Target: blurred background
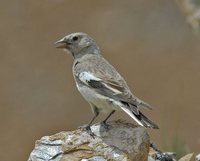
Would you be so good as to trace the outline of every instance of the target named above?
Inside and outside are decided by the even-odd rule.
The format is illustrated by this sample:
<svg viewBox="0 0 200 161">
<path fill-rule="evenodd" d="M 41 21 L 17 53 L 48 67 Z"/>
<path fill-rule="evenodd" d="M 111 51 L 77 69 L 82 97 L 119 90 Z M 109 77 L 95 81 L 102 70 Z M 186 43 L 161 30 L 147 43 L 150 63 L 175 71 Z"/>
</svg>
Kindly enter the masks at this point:
<svg viewBox="0 0 200 161">
<path fill-rule="evenodd" d="M 160 149 L 168 151 L 175 151 L 180 154 L 190 152 L 199 152 L 200 148 L 200 96 L 199 92 L 200 72 L 200 39 L 192 30 L 186 22 L 183 14 L 175 1 L 161 0 L 111 0 L 107 1 L 81 0 L 19 0 L 15 1 L 0 1 L 0 29 L 1 33 L 0 40 L 0 71 L 1 75 L 0 84 L 0 158 L 4 161 L 18 161 L 27 160 L 30 153 L 34 147 L 35 141 L 46 135 L 51 135 L 61 131 L 73 130 L 89 121 L 92 116 L 89 106 L 76 89 L 71 70 L 73 61 L 72 57 L 61 50 L 55 48 L 54 42 L 67 34 L 80 31 L 87 33 L 96 40 L 102 51 L 105 58 L 111 62 L 124 77 L 132 90 L 137 96 L 154 106 L 154 111 L 142 110 L 147 115 L 159 125 L 161 130 L 149 130 L 151 138 Z M 126 114 L 118 113 L 111 118 L 114 119 L 122 118 L 132 121 Z M 98 121 L 106 117 L 101 115 Z"/>
</svg>

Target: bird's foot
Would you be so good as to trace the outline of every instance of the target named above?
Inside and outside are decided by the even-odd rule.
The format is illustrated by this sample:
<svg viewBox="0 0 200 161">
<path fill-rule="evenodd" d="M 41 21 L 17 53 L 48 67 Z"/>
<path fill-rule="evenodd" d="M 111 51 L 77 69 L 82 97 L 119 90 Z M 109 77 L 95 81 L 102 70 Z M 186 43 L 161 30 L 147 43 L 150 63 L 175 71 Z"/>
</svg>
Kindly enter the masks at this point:
<svg viewBox="0 0 200 161">
<path fill-rule="evenodd" d="M 85 129 L 89 135 L 94 139 L 95 137 L 95 135 L 92 131 L 90 125 L 88 125 L 88 127 L 87 125 Z"/>
<path fill-rule="evenodd" d="M 94 139 L 95 135 L 92 131 L 90 125 L 81 125 L 83 126 L 79 126 L 78 128 L 85 131 Z"/>
<path fill-rule="evenodd" d="M 104 121 L 102 123 L 101 121 L 101 126 L 102 126 L 107 130 L 111 129 L 110 128 L 110 125 L 108 124 Z"/>
</svg>

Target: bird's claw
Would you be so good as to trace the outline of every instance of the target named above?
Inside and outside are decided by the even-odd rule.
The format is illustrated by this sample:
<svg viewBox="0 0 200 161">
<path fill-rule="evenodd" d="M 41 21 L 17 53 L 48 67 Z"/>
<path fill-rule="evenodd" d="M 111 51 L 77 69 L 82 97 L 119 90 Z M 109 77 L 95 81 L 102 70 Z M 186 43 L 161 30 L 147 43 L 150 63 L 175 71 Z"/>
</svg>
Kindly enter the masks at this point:
<svg viewBox="0 0 200 161">
<path fill-rule="evenodd" d="M 95 137 L 95 135 L 92 131 L 90 125 L 89 125 L 85 127 L 85 129 L 90 136 L 94 139 Z"/>
<path fill-rule="evenodd" d="M 83 126 L 79 126 L 78 128 L 85 131 L 94 139 L 95 135 L 92 131 L 90 125 L 81 125 Z"/>
</svg>

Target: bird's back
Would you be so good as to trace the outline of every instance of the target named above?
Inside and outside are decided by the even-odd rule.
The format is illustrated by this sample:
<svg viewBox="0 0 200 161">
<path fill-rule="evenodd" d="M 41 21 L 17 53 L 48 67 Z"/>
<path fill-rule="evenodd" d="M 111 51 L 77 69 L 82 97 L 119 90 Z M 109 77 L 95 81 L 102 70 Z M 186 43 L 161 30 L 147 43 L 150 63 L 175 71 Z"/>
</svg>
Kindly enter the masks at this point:
<svg viewBox="0 0 200 161">
<path fill-rule="evenodd" d="M 74 72 L 72 73 L 76 73 L 87 72 L 92 73 L 97 77 L 112 80 L 116 82 L 126 90 L 130 91 L 127 84 L 123 78 L 109 62 L 100 55 L 97 55 L 87 54 L 78 59 L 74 62 L 73 69 Z"/>
</svg>

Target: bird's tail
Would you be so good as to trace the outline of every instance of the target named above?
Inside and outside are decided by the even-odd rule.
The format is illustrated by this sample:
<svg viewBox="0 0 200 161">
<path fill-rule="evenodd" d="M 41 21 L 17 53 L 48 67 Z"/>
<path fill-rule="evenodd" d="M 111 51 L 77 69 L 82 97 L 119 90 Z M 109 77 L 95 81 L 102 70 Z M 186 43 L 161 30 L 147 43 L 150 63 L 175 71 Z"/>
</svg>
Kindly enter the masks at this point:
<svg viewBox="0 0 200 161">
<path fill-rule="evenodd" d="M 157 125 L 152 121 L 150 120 L 144 115 L 139 111 L 139 112 L 140 113 L 136 114 L 128 109 L 129 108 L 123 107 L 121 107 L 123 111 L 124 111 L 132 118 L 140 125 L 147 128 L 159 129 L 158 125 Z"/>
<path fill-rule="evenodd" d="M 159 126 L 149 119 L 143 114 L 139 111 L 139 115 L 136 115 L 137 118 L 139 118 L 137 119 L 141 121 L 144 126 L 148 128 L 159 129 Z"/>
</svg>

